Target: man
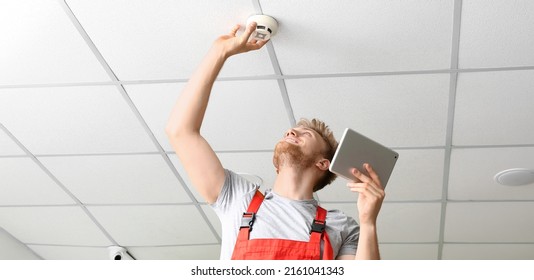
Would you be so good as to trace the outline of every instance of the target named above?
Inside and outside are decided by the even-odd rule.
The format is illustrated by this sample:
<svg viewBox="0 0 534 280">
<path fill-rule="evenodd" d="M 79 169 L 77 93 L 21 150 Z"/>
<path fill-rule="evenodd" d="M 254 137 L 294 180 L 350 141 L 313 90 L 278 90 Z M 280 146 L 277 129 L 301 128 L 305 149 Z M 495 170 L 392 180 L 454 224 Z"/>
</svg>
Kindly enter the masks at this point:
<svg viewBox="0 0 534 280">
<path fill-rule="evenodd" d="M 360 225 L 340 211 L 324 211 L 313 198 L 313 192 L 330 183 L 335 177 L 328 169 L 337 144 L 329 128 L 318 120 L 302 120 L 297 127 L 288 130 L 276 145 L 273 160 L 277 174 L 272 191 L 266 191 L 265 197 L 257 191 L 257 187 L 229 170 L 225 170 L 209 144 L 199 133 L 213 84 L 224 63 L 230 56 L 259 49 L 265 45 L 267 41 L 258 41 L 250 38 L 257 24 L 252 22 L 241 36 L 237 36 L 239 25 L 235 26 L 230 33 L 217 39 L 183 90 L 172 112 L 165 131 L 192 183 L 200 194 L 216 211 L 223 226 L 221 259 L 380 259 L 376 229 L 376 220 L 385 194 L 378 177 L 369 165 L 364 166 L 364 172 L 353 169 L 354 181 L 347 184 L 351 191 L 359 193 L 357 205 L 359 213 Z"/>
</svg>

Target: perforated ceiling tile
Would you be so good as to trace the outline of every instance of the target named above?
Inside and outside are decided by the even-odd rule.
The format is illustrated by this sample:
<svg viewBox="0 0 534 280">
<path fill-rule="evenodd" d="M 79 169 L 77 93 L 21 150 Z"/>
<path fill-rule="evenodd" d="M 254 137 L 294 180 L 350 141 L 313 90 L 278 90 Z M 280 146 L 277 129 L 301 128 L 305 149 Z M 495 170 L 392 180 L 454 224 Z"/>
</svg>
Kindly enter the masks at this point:
<svg viewBox="0 0 534 280">
<path fill-rule="evenodd" d="M 451 164 L 448 193 L 448 198 L 452 200 L 523 200 L 527 199 L 534 200 L 534 184 L 522 186 L 504 186 L 495 182 L 494 176 L 501 171 L 513 168 L 532 168 L 534 171 L 534 164 L 532 160 L 534 157 L 534 148 L 530 147 L 522 148 L 498 148 L 476 149 L 453 149 L 451 156 Z"/>
<path fill-rule="evenodd" d="M 436 146 L 444 145 L 447 119 L 449 88 L 449 75 L 404 75 L 397 76 L 356 77 L 338 78 L 303 79 L 292 79 L 286 81 L 288 92 L 296 117 L 319 118 L 329 124 L 338 139 L 346 127 L 350 127 L 372 139 L 390 147 L 413 147 Z"/>
<path fill-rule="evenodd" d="M 399 154 L 399 158 L 388 182 L 385 189 L 386 193 L 385 201 L 436 201 L 441 199 L 443 182 L 443 169 L 444 155 L 443 150 L 427 149 L 429 150 L 398 150 Z M 346 185 L 349 181 L 339 176 L 331 186 L 326 187 L 317 193 L 320 200 L 324 202 L 341 201 L 357 201 L 357 194 L 351 192 Z"/>
<path fill-rule="evenodd" d="M 534 204 L 531 202 L 490 202 L 454 203 L 450 202 L 447 206 L 444 237 L 445 242 L 487 242 L 496 243 L 503 242 L 530 243 L 534 242 L 534 225 L 532 222 L 534 219 Z"/>
<path fill-rule="evenodd" d="M 441 69 L 450 67 L 453 11 L 454 1 L 351 1 L 338 1 L 334 4 L 329 2 L 314 0 L 297 4 L 293 1 L 261 1 L 261 6 L 264 13 L 275 17 L 280 23 L 280 30 L 272 40 L 283 74 L 314 74 L 410 70 Z"/>
<path fill-rule="evenodd" d="M 251 0 L 243 0 L 227 2 L 213 1 L 129 1 L 125 2 L 101 0 L 97 1 L 69 0 L 68 4 L 116 75 L 122 80 L 173 79 L 189 77 L 217 37 L 228 33 L 235 24 L 244 25 L 248 16 L 255 13 Z M 274 73 L 266 49 L 230 58 L 222 71 L 221 76 L 254 76 Z"/>
<path fill-rule="evenodd" d="M 92 246 L 107 246 L 112 244 L 107 238 L 79 206 L 51 206 L 49 207 L 0 207 L 0 223 L 4 229 L 10 233 L 23 243 L 45 244 L 52 245 L 69 245 Z"/>
<path fill-rule="evenodd" d="M 459 58 L 459 68 L 478 68 L 512 66 L 534 66 L 534 55 L 532 51 L 534 44 L 534 22 L 532 15 L 534 11 L 534 2 L 527 0 L 508 1 L 504 0 L 476 0 L 462 2 L 462 7 Z"/>
<path fill-rule="evenodd" d="M 110 156 L 59 157 L 43 157 L 38 159 L 83 203 L 88 204 L 164 203 L 180 203 L 191 202 L 180 183 L 171 171 L 170 167 L 166 164 L 160 155 L 116 155 Z"/>
<path fill-rule="evenodd" d="M 219 259 L 220 249 L 220 245 L 200 245 L 196 246 L 190 245 L 188 246 L 176 246 L 154 247 L 130 247 L 129 250 L 137 259 L 150 260 L 215 260 Z"/>
<path fill-rule="evenodd" d="M 201 132 L 214 150 L 252 150 L 273 149 L 275 144 L 290 126 L 277 82 L 272 80 L 261 80 L 257 81 L 232 81 L 216 82 L 213 88 L 209 103 L 202 126 Z M 183 84 L 152 84 L 148 85 L 130 85 L 125 88 L 161 145 L 167 151 L 173 150 L 165 133 L 165 128 L 172 110 L 181 92 Z"/>
<path fill-rule="evenodd" d="M 13 84 L 32 84 L 78 82 L 99 81 L 109 81 L 109 78 L 95 57 L 65 13 L 57 1 L 28 0 L 24 1 L 12 0 L 3 0 L 0 10 L 0 33 L 2 37 L 2 43 L 0 47 L 0 85 Z"/>
<path fill-rule="evenodd" d="M 377 222 L 379 242 L 420 242 L 424 243 L 431 242 L 437 242 L 439 238 L 439 220 L 435 217 L 439 217 L 441 208 L 440 203 L 384 203 L 381 208 Z M 354 218 L 359 221 L 356 202 L 352 203 L 327 203 L 321 204 L 325 209 L 330 210 L 337 209 Z"/>
<path fill-rule="evenodd" d="M 0 130 L 0 156 L 11 155 L 24 155 L 25 153 L 1 128 Z"/>
<path fill-rule="evenodd" d="M 110 260 L 107 247 L 82 247 L 60 246 L 34 245 L 27 246 L 44 258 L 46 260 Z"/>
<path fill-rule="evenodd" d="M 175 245 L 187 245 L 207 243 L 216 243 L 217 241 L 214 235 L 208 227 L 205 221 L 194 206 L 158 205 L 160 206 L 94 206 L 88 207 L 90 211 L 114 238 L 117 242 L 123 246 L 152 246 Z"/>
<path fill-rule="evenodd" d="M 31 88 L 17 89 L 0 89 L 0 120 L 19 141 L 34 154 L 70 154 L 93 153 L 146 152 L 157 150 L 154 145 L 128 105 L 114 86 L 92 86 L 88 87 Z"/>
<path fill-rule="evenodd" d="M 64 192 L 57 183 L 36 164 L 29 158 L 0 158 L 0 168 L 1 172 L 0 181 L 0 205 L 47 205 L 70 204 L 75 204 L 75 201 Z M 3 225 L 0 222 L 0 227 Z"/>
<path fill-rule="evenodd" d="M 507 71 L 472 73 L 460 73 L 458 79 L 454 124 L 453 145 L 501 145 L 530 144 L 534 143 L 534 132 L 532 124 L 534 117 L 534 70 L 526 71 Z"/>
<path fill-rule="evenodd" d="M 445 244 L 443 247 L 443 259 L 446 260 L 530 260 L 534 259 L 534 244 Z"/>
<path fill-rule="evenodd" d="M 438 256 L 438 244 L 379 244 L 380 253 L 381 259 L 386 260 L 436 260 Z"/>
</svg>

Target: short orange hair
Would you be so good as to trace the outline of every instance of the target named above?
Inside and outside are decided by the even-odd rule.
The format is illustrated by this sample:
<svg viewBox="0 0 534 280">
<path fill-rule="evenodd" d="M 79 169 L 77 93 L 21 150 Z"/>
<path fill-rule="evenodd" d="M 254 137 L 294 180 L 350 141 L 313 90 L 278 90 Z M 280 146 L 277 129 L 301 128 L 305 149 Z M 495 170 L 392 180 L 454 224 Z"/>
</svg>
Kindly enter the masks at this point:
<svg viewBox="0 0 534 280">
<path fill-rule="evenodd" d="M 338 145 L 338 143 L 329 127 L 322 121 L 315 119 L 309 120 L 302 117 L 296 125 L 311 129 L 315 131 L 322 137 L 326 144 L 327 148 L 326 150 L 321 152 L 322 155 L 331 162 L 332 160 Z M 320 179 L 314 187 L 313 191 L 315 192 L 321 190 L 327 185 L 331 183 L 336 179 L 337 175 L 327 170 L 325 175 Z"/>
</svg>

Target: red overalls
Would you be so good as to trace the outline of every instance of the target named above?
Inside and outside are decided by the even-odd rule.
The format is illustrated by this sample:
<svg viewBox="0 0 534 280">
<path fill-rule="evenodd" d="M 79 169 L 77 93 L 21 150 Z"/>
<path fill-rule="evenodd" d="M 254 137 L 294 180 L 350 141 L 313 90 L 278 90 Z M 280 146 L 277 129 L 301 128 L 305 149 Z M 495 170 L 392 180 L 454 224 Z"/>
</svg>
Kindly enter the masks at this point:
<svg viewBox="0 0 534 280">
<path fill-rule="evenodd" d="M 313 222 L 310 234 L 310 239 L 308 242 L 282 239 L 255 239 L 249 240 L 249 235 L 253 225 L 257 211 L 263 201 L 263 196 L 261 192 L 257 190 L 247 210 L 243 215 L 242 221 L 232 257 L 235 260 L 268 260 L 317 260 L 321 259 L 321 250 L 320 252 L 321 239 L 324 240 L 324 248 L 322 256 L 322 260 L 333 259 L 333 251 L 325 228 L 326 210 L 319 206 L 317 206 L 316 216 Z"/>
</svg>

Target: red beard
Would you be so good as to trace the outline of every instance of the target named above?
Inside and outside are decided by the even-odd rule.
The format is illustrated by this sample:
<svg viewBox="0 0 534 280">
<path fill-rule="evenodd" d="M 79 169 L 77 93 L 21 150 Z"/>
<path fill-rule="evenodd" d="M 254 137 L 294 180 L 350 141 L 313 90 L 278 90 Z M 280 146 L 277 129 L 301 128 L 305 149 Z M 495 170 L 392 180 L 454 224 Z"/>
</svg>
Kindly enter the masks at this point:
<svg viewBox="0 0 534 280">
<path fill-rule="evenodd" d="M 300 146 L 295 145 L 285 142 L 279 142 L 275 147 L 274 155 L 273 160 L 274 165 L 278 173 L 279 168 L 282 166 L 288 166 L 295 167 L 299 169 L 303 169 L 308 168 L 314 165 L 315 161 L 315 157 L 305 155 Z"/>
</svg>

